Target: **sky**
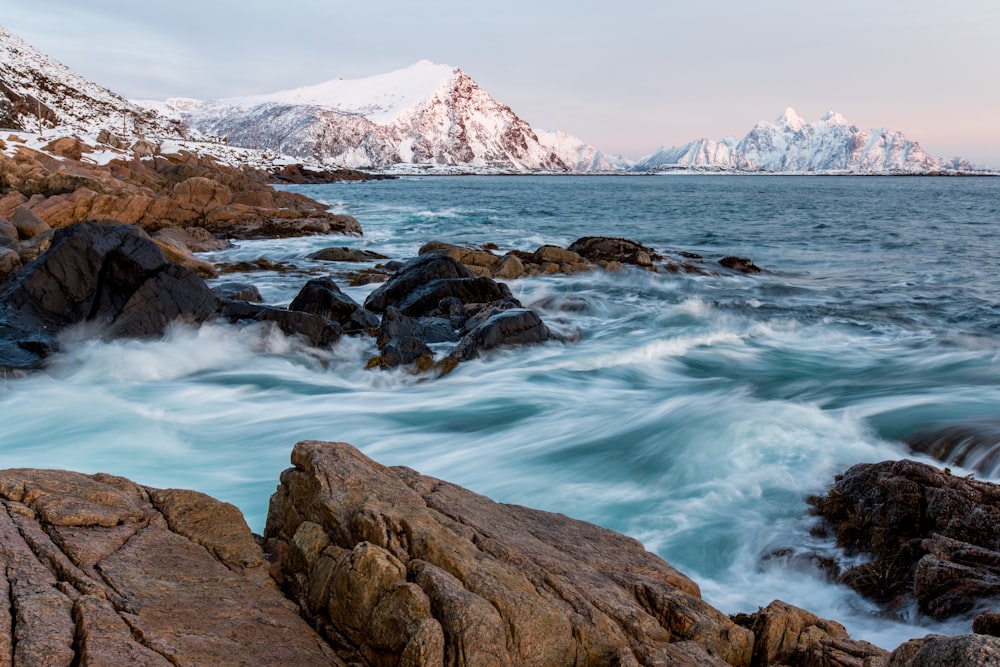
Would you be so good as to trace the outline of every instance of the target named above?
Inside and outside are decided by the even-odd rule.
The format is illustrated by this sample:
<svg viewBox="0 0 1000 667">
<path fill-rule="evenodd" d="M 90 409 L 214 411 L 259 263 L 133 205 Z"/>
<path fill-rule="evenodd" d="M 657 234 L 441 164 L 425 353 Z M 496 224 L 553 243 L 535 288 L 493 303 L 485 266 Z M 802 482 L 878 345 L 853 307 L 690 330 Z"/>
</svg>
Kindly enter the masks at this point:
<svg viewBox="0 0 1000 667">
<path fill-rule="evenodd" d="M 172 0 L 168 3 L 119 0 L 0 0 L 0 24 L 89 79 L 132 99 L 160 99 L 177 96 L 206 99 L 273 92 L 338 78 L 359 78 L 406 67 L 424 58 L 458 67 L 535 128 L 564 130 L 605 151 L 634 158 L 703 137 L 743 136 L 758 120 L 773 120 L 790 106 L 809 122 L 834 109 L 860 127 L 886 127 L 902 131 L 935 157 L 962 156 L 981 166 L 1000 167 L 1000 3 L 996 0 L 661 0 L 623 1 L 507 0 L 502 4 L 449 0 L 369 0 L 346 3 L 323 0 Z"/>
</svg>

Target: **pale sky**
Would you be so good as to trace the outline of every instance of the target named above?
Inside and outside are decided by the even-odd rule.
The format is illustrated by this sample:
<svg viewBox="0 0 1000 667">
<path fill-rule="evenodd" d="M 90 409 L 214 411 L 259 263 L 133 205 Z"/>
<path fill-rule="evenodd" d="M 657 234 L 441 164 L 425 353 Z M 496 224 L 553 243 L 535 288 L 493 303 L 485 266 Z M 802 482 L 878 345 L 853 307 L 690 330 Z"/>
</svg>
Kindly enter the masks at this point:
<svg viewBox="0 0 1000 667">
<path fill-rule="evenodd" d="M 899 129 L 936 157 L 963 156 L 982 166 L 1000 167 L 1000 0 L 851 0 L 819 2 L 780 0 L 666 0 L 620 1 L 508 0 L 501 4 L 452 0 L 335 2 L 328 0 L 173 0 L 164 3 L 129 0 L 1 0 L 0 23 L 41 50 L 98 83 L 130 98 L 162 99 L 177 96 L 206 99 L 277 91 L 334 79 L 364 77 L 406 67 L 424 58 L 459 67 L 534 127 L 562 129 L 607 152 L 636 157 L 703 137 L 743 136 L 757 120 L 773 120 L 789 105 L 809 122 L 834 109 L 858 126 Z"/>
</svg>

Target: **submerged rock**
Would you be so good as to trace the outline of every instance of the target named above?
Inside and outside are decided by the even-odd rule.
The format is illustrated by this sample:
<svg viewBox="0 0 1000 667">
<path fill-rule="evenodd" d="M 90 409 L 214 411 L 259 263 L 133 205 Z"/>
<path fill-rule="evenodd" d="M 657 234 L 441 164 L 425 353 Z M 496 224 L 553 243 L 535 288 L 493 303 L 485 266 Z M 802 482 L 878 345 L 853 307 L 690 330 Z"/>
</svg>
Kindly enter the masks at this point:
<svg viewBox="0 0 1000 667">
<path fill-rule="evenodd" d="M 838 544 L 850 554 L 865 553 L 873 557 L 871 561 L 848 568 L 840 579 L 874 601 L 898 604 L 901 599 L 914 598 L 922 612 L 939 619 L 965 613 L 1000 598 L 1000 530 L 1000 485 L 959 477 L 915 461 L 906 460 L 856 465 L 839 477 L 826 496 L 809 499 L 816 511 L 833 528 Z"/>
<path fill-rule="evenodd" d="M 292 451 L 293 468 L 285 471 L 269 510 L 265 537 L 286 592 L 301 605 L 304 615 L 347 661 L 371 664 L 444 665 L 644 665 L 693 664 L 749 666 L 754 636 L 702 601 L 697 585 L 632 539 L 564 516 L 496 502 L 405 468 L 384 468 L 345 443 L 301 442 Z"/>
<path fill-rule="evenodd" d="M 372 262 L 389 258 L 384 255 L 368 250 L 343 247 L 335 247 L 325 248 L 311 254 L 308 258 L 325 261 L 348 262 L 356 263 L 363 262 Z"/>
</svg>

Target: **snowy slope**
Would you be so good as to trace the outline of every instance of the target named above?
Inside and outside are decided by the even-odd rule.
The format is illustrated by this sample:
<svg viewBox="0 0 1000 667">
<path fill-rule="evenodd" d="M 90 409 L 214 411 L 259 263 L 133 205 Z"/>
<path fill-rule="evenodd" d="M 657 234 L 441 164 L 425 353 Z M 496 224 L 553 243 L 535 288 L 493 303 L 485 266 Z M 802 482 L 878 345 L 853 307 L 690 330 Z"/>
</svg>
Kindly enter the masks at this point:
<svg viewBox="0 0 1000 667">
<path fill-rule="evenodd" d="M 261 148 L 350 167 L 385 167 L 395 164 L 455 166 L 479 169 L 550 170 L 611 169 L 614 162 L 578 140 L 542 139 L 506 105 L 494 99 L 462 70 L 424 60 L 402 70 L 357 80 L 336 79 L 325 83 L 271 94 L 200 102 L 187 99 L 172 99 L 165 102 L 141 102 L 204 133 L 227 138 L 231 144 Z"/>
<path fill-rule="evenodd" d="M 560 130 L 543 130 L 535 129 L 534 131 L 540 143 L 574 171 L 581 172 L 599 172 L 620 171 L 628 169 L 631 165 L 630 161 L 620 155 L 606 154 L 578 138 Z"/>
<path fill-rule="evenodd" d="M 159 136 L 177 136 L 182 134 L 182 128 L 100 86 L 89 81 L 55 60 L 33 48 L 21 39 L 0 26 L 0 127 L 31 131 L 45 130 L 60 126 L 86 133 L 97 133 L 103 128 L 130 135 Z"/>
<path fill-rule="evenodd" d="M 715 142 L 704 139 L 676 148 L 664 148 L 635 162 L 634 169 L 641 171 L 659 171 L 677 169 L 733 170 L 773 172 L 906 173 L 922 173 L 961 170 L 969 170 L 968 163 L 957 159 L 946 162 L 929 156 L 919 145 L 900 132 L 886 129 L 861 129 L 845 120 L 840 114 L 830 112 L 818 121 L 809 124 L 789 108 L 773 122 L 760 121 L 741 139 L 728 138 Z"/>
</svg>

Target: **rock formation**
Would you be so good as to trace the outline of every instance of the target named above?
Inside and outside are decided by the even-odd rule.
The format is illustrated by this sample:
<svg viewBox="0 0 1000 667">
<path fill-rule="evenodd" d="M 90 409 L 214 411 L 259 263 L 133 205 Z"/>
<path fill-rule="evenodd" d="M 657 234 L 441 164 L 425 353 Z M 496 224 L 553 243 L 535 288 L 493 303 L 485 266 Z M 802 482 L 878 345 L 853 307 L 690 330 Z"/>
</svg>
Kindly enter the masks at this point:
<svg viewBox="0 0 1000 667">
<path fill-rule="evenodd" d="M 139 228 L 126 225 L 107 225 L 87 221 L 59 231 L 53 236 L 51 247 L 38 259 L 22 269 L 0 287 L 0 368 L 34 368 L 56 348 L 56 336 L 69 326 L 90 323 L 103 335 L 114 337 L 153 337 L 162 335 L 170 322 L 180 319 L 195 323 L 203 322 L 216 313 L 217 301 L 203 281 L 187 269 L 167 261 L 155 243 Z"/>
<path fill-rule="evenodd" d="M 149 489 L 117 477 L 57 471 L 9 470 L 0 472 L 0 558 L 4 573 L 0 585 L 10 603 L 0 606 L 0 666 L 137 665 L 163 667 L 183 664 L 340 665 L 335 654 L 300 617 L 295 606 L 283 597 L 271 579 L 262 552 L 236 508 L 194 491 Z"/>
<path fill-rule="evenodd" d="M 845 569 L 840 579 L 877 602 L 899 604 L 903 599 L 914 598 L 923 612 L 937 619 L 967 613 L 1000 598 L 1000 530 L 1000 486 L 951 474 L 921 463 L 906 460 L 856 465 L 839 477 L 826 496 L 810 499 L 817 513 L 831 525 L 839 545 L 850 554 L 865 553 L 874 557 L 871 561 Z"/>
<path fill-rule="evenodd" d="M 404 468 L 384 468 L 344 443 L 302 442 L 292 452 L 293 468 L 286 471 L 269 509 L 265 538 L 285 590 L 302 606 L 305 616 L 348 662 L 375 665 L 565 665 L 750 664 L 754 636 L 700 600 L 698 586 L 632 539 L 563 516 L 494 502 L 460 488 Z"/>
</svg>

